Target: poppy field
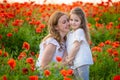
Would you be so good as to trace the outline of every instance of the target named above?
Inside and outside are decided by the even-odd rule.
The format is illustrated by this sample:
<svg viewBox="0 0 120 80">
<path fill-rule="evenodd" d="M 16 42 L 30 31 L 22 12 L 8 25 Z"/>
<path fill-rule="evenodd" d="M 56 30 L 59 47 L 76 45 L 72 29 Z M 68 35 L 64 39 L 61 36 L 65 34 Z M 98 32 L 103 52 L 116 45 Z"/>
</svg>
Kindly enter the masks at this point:
<svg viewBox="0 0 120 80">
<path fill-rule="evenodd" d="M 32 2 L 17 3 L 19 2 L 9 3 L 5 0 L 2 2 L 4 3 L 0 3 L 0 80 L 53 80 L 73 80 L 73 75 L 72 77 L 73 72 L 72 70 L 67 68 L 67 67 L 61 69 L 60 63 L 61 59 L 58 55 L 56 58 L 58 62 L 57 66 L 53 66 L 54 64 L 55 63 L 51 64 L 51 68 L 44 70 L 38 71 L 35 67 L 35 63 L 39 54 L 39 45 L 44 36 L 48 35 L 47 28 L 47 22 L 50 16 L 53 12 L 58 10 L 61 11 L 65 12 L 69 15 L 70 10 L 75 7 L 81 7 L 84 11 L 86 15 L 88 23 L 87 23 L 90 33 L 91 38 L 90 45 L 93 57 L 94 63 L 94 64 L 90 66 L 90 80 L 120 80 L 120 1 L 116 2 L 112 2 L 112 0 L 108 0 L 107 2 L 102 2 L 97 4 L 89 3 L 84 3 L 80 1 L 74 2 L 71 4 L 37 4 L 31 1 Z"/>
</svg>

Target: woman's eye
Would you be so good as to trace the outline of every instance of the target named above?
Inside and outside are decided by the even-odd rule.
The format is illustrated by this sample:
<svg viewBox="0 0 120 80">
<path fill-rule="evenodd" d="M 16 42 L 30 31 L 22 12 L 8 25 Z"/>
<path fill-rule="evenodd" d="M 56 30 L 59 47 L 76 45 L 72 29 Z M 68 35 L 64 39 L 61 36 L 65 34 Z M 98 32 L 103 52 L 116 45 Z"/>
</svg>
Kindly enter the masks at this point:
<svg viewBox="0 0 120 80">
<path fill-rule="evenodd" d="M 64 24 L 67 22 L 65 21 L 61 22 Z"/>
<path fill-rule="evenodd" d="M 69 22 L 69 19 L 66 20 Z"/>
<path fill-rule="evenodd" d="M 73 19 L 70 19 L 70 21 L 73 21 Z"/>
</svg>

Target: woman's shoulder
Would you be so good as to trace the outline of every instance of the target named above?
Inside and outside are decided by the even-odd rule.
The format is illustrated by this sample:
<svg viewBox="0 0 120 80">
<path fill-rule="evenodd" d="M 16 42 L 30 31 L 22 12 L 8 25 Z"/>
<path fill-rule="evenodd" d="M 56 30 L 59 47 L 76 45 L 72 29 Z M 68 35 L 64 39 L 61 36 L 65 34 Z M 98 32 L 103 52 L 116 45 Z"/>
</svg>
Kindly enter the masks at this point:
<svg viewBox="0 0 120 80">
<path fill-rule="evenodd" d="M 46 39 L 46 42 L 53 42 L 53 41 L 58 43 L 58 42 L 55 38 L 51 37 L 50 37 Z"/>
<path fill-rule="evenodd" d="M 45 43 L 48 44 L 50 43 L 54 45 L 59 46 L 59 45 L 58 41 L 54 38 L 52 37 L 50 37 L 46 39 Z"/>
<path fill-rule="evenodd" d="M 58 47 L 60 46 L 58 42 L 55 38 L 51 37 L 50 37 L 45 40 L 41 42 L 40 47 L 42 47 L 44 45 L 52 44 Z"/>
</svg>

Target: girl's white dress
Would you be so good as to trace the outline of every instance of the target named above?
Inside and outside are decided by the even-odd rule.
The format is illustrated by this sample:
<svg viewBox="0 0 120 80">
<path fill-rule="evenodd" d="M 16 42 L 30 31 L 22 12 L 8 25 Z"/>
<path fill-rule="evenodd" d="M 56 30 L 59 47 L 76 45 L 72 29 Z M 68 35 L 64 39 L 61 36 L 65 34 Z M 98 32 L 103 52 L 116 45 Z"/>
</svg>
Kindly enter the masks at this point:
<svg viewBox="0 0 120 80">
<path fill-rule="evenodd" d="M 62 59 L 63 55 L 65 49 L 58 50 L 60 49 L 60 46 L 59 43 L 56 41 L 57 40 L 51 37 L 49 38 L 42 42 L 39 46 L 40 48 L 38 60 L 36 62 L 36 67 L 38 67 L 38 69 L 41 65 L 41 60 L 43 56 L 43 51 L 45 50 L 44 45 L 47 45 L 51 43 L 52 44 L 56 46 L 56 50 L 52 59 L 53 63 L 54 62 L 58 61 L 56 60 L 56 56 L 60 56 Z M 64 44 L 63 43 L 63 48 L 66 48 L 64 46 L 66 45 Z M 50 52 L 49 51 L 49 53 L 50 53 Z"/>
<path fill-rule="evenodd" d="M 78 52 L 75 57 L 75 58 L 73 62 L 74 65 L 70 67 L 74 69 L 79 67 L 83 65 L 89 65 L 93 64 L 92 54 L 88 43 L 87 43 L 83 29 L 79 29 L 81 28 L 77 29 L 76 31 L 70 31 L 67 36 L 67 37 L 66 45 L 68 53 L 69 56 L 70 50 L 71 50 L 73 46 L 72 46 L 74 41 L 76 41 L 76 40 L 80 42 L 81 41 L 82 41 L 82 45 L 81 43 L 80 48 Z"/>
</svg>

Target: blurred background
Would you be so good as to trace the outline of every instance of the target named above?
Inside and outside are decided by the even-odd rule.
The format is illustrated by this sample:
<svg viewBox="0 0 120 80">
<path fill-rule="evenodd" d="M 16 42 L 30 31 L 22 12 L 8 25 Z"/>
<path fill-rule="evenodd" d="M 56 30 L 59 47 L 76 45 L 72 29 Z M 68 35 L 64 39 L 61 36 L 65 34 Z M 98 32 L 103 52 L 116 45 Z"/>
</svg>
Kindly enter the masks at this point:
<svg viewBox="0 0 120 80">
<path fill-rule="evenodd" d="M 72 4 L 72 2 L 80 1 L 85 2 L 91 2 L 95 4 L 97 3 L 101 3 L 103 1 L 103 2 L 107 2 L 108 0 L 6 0 L 11 3 L 12 2 L 18 2 L 22 3 L 23 2 L 28 2 L 33 1 L 38 4 L 44 4 L 42 3 L 49 4 L 47 3 L 56 4 L 62 4 L 63 3 L 68 4 Z M 116 2 L 120 1 L 120 0 L 112 0 L 112 2 Z M 3 0 L 0 0 L 0 2 L 3 2 Z"/>
<path fill-rule="evenodd" d="M 87 25 L 89 29 L 90 33 L 91 40 L 89 44 L 90 44 L 94 62 L 94 65 L 91 65 L 90 70 L 90 80 L 120 80 L 120 0 L 0 0 L 0 80 L 52 80 L 73 80 L 71 76 L 67 76 L 61 75 L 61 72 L 59 62 L 58 64 L 58 68 L 55 66 L 51 65 L 50 71 L 51 75 L 50 74 L 46 76 L 45 77 L 44 71 L 40 71 L 39 73 L 35 67 L 35 63 L 40 53 L 38 52 L 40 51 L 39 46 L 43 38 L 47 35 L 48 35 L 48 29 L 47 31 L 48 25 L 47 25 L 50 15 L 55 11 L 61 11 L 65 12 L 69 14 L 72 8 L 77 7 L 75 6 L 82 8 L 85 12 L 87 20 Z M 42 79 L 38 79 L 38 74 L 40 74 L 39 78 L 40 77 L 42 77 Z M 66 71 L 70 71 L 66 69 L 65 70 L 65 75 Z M 62 71 L 63 71 L 64 74 L 64 68 Z M 67 73 L 72 73 L 70 72 L 72 71 L 68 72 Z"/>
</svg>

